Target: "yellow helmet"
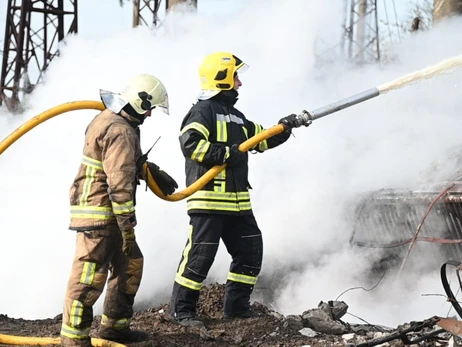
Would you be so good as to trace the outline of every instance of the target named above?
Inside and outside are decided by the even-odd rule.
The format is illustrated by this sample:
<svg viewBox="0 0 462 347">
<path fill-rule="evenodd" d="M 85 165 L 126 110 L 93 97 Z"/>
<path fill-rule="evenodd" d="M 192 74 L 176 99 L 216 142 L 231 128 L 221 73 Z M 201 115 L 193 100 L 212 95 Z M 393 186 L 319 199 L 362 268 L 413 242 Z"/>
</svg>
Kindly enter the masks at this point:
<svg viewBox="0 0 462 347">
<path fill-rule="evenodd" d="M 205 57 L 199 69 L 201 88 L 204 91 L 214 91 L 229 90 L 234 87 L 234 76 L 236 71 L 243 72 L 248 69 L 248 65 L 244 63 L 241 59 L 230 53 L 226 52 L 216 52 Z"/>
<path fill-rule="evenodd" d="M 159 79 L 149 74 L 141 74 L 134 77 L 129 83 L 126 89 L 119 94 L 129 103 L 138 114 L 144 114 L 148 111 L 156 107 L 160 107 L 165 113 L 169 114 L 169 106 L 168 95 L 165 87 Z"/>
</svg>

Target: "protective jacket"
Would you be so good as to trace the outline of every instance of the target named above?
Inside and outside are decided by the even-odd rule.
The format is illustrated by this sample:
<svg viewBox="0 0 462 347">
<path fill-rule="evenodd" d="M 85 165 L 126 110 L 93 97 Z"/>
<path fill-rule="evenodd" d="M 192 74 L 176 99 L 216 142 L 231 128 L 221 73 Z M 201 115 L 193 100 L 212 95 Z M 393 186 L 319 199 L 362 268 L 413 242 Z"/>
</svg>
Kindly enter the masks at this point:
<svg viewBox="0 0 462 347">
<path fill-rule="evenodd" d="M 186 185 L 190 185 L 215 165 L 220 165 L 225 162 L 227 150 L 234 144 L 240 144 L 248 139 L 264 130 L 262 126 L 247 119 L 234 105 L 237 100 L 237 91 L 221 91 L 217 96 L 207 100 L 199 100 L 190 110 L 183 120 L 179 137 L 181 148 L 185 157 Z M 235 215 L 252 213 L 249 190 L 250 186 L 248 179 L 248 166 L 247 162 L 237 167 L 227 167 L 203 188 L 191 196 L 187 201 L 187 209 L 189 214 L 196 213 L 214 213 Z M 290 135 L 289 131 L 260 142 L 253 150 L 261 152 L 279 145 L 286 141 Z"/>
<path fill-rule="evenodd" d="M 139 121 L 122 111 L 120 115 L 109 110 L 105 110 L 94 118 L 87 128 L 82 160 L 79 170 L 70 190 L 71 217 L 70 230 L 92 230 L 105 227 L 110 224 L 118 224 L 120 230 L 125 231 L 131 229 L 136 225 L 135 207 L 135 197 L 137 181 L 137 162 L 142 155 L 138 129 Z"/>
</svg>

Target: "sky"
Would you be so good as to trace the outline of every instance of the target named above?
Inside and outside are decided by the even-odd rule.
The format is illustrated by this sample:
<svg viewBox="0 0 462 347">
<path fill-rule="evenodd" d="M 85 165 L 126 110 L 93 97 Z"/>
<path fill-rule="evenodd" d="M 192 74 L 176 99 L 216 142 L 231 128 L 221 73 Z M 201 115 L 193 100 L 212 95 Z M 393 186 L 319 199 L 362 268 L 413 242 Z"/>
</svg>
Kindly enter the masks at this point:
<svg viewBox="0 0 462 347">
<path fill-rule="evenodd" d="M 339 36 L 343 5 L 341 0 L 327 2 L 292 0 L 241 1 L 226 6 L 224 1 L 201 0 L 198 13 L 172 13 L 158 30 L 131 27 L 129 5 L 121 9 L 108 0 L 95 2 L 80 0 L 80 33 L 67 39 L 60 56 L 52 62 L 42 82 L 28 98 L 25 114 L 13 115 L 0 108 L 0 138 L 4 138 L 25 121 L 54 106 L 73 100 L 99 100 L 99 88 L 120 91 L 133 74 L 148 72 L 160 78 L 168 88 L 171 116 L 155 115 L 143 124 L 141 141 L 144 151 L 161 135 L 161 139 L 151 152 L 150 159 L 172 175 L 184 189 L 184 161 L 177 141 L 180 125 L 199 89 L 198 66 L 204 56 L 215 51 L 231 51 L 251 67 L 241 78 L 240 98 L 236 106 L 250 119 L 269 127 L 286 115 L 317 108 L 460 54 L 462 47 L 458 34 L 462 28 L 461 20 L 449 20 L 428 31 L 411 36 L 390 48 L 395 58 L 389 65 L 355 68 L 340 60 L 327 66 L 317 65 L 314 47 L 321 27 L 323 37 L 335 43 Z M 299 314 L 323 301 L 333 300 L 347 288 L 360 286 L 370 287 L 375 279 L 368 275 L 371 261 L 377 254 L 364 254 L 348 246 L 351 233 L 351 211 L 365 193 L 386 187 L 406 189 L 425 179 L 431 167 L 433 176 L 455 169 L 445 161 L 449 153 L 460 145 L 461 74 L 460 70 L 383 95 L 316 121 L 309 127 L 294 130 L 294 135 L 284 146 L 250 157 L 250 179 L 254 212 L 264 236 L 264 262 L 260 281 L 253 298 L 265 300 L 267 294 L 274 291 L 270 304 L 282 314 Z M 40 125 L 22 137 L 0 156 L 1 262 L 0 313 L 29 319 L 53 317 L 60 313 L 75 247 L 75 232 L 69 231 L 69 189 L 80 163 L 85 127 L 97 112 L 91 109 L 63 114 Z M 136 300 L 138 307 L 167 302 L 188 230 L 185 202 L 164 202 L 140 185 L 137 197 L 137 239 L 145 257 L 144 277 Z M 425 257 L 413 259 L 421 268 L 397 282 L 383 281 L 375 291 L 351 291 L 341 297 L 350 305 L 349 311 L 372 323 L 394 326 L 403 322 L 447 314 L 449 307 L 444 298 L 421 294 L 443 292 L 437 266 L 426 264 Z M 222 244 L 207 281 L 225 282 L 230 260 Z M 100 314 L 102 298 L 95 305 L 95 313 Z M 425 246 L 419 246 L 416 256 L 425 252 Z"/>
</svg>

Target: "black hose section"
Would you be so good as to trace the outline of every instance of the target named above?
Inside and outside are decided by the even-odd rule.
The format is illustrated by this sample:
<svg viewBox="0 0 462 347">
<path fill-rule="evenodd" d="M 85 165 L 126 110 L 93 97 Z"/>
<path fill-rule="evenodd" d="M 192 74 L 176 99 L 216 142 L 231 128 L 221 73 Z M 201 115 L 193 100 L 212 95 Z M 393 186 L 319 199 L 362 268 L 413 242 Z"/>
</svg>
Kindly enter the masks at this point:
<svg viewBox="0 0 462 347">
<path fill-rule="evenodd" d="M 396 339 L 400 339 L 404 344 L 408 345 L 417 343 L 425 340 L 437 335 L 445 332 L 447 330 L 440 329 L 433 331 L 423 336 L 410 340 L 407 336 L 408 333 L 415 332 L 420 332 L 424 328 L 431 328 L 438 322 L 440 318 L 435 316 L 424 321 L 420 322 L 415 322 L 409 327 L 405 329 L 400 329 L 388 335 L 353 346 L 358 347 L 371 347 L 379 345 Z"/>
<path fill-rule="evenodd" d="M 443 329 L 439 329 L 429 333 L 426 335 L 416 338 L 412 340 L 408 339 L 407 335 L 401 337 L 401 341 L 405 344 L 409 345 L 413 345 L 418 343 L 429 339 L 430 338 L 446 332 L 447 331 Z"/>
<path fill-rule="evenodd" d="M 459 304 L 452 291 L 447 278 L 447 273 L 446 269 L 447 265 L 450 265 L 456 267 L 456 268 L 462 264 L 460 261 L 452 260 L 448 260 L 447 262 L 443 264 L 440 271 L 441 275 L 442 284 L 448 298 L 448 300 L 452 305 L 455 310 L 460 317 L 462 317 L 462 308 Z"/>
</svg>

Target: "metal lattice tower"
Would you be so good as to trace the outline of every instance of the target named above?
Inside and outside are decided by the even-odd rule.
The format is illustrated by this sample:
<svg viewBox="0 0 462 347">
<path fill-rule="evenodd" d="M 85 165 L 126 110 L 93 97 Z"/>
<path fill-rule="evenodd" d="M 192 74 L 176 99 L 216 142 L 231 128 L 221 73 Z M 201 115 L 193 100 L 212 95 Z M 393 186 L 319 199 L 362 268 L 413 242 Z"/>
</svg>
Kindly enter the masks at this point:
<svg viewBox="0 0 462 347">
<path fill-rule="evenodd" d="M 158 12 L 162 0 L 133 0 L 133 27 L 141 25 L 152 26 L 150 25 L 157 26 L 159 20 L 158 16 Z"/>
<path fill-rule="evenodd" d="M 140 25 L 153 26 L 157 26 L 159 22 L 158 12 L 160 8 L 162 0 L 133 0 L 133 27 Z M 197 7 L 197 0 L 166 0 L 165 2 L 166 6 L 165 7 L 166 11 L 170 10 L 176 5 L 182 3 L 189 3 L 196 7 Z"/>
<path fill-rule="evenodd" d="M 36 84 L 40 81 L 42 74 L 46 69 L 53 58 L 59 54 L 58 47 L 58 42 L 64 39 L 67 34 L 77 32 L 77 0 L 7 0 L 8 4 L 1 75 L 0 98 L 0 105 L 2 101 L 12 112 L 20 109 L 20 100 L 23 95 L 31 92 Z M 32 82 L 31 76 L 37 76 Z"/>
<path fill-rule="evenodd" d="M 343 52 L 348 59 L 358 64 L 380 61 L 381 55 L 380 50 L 379 29 L 379 25 L 377 9 L 377 0 L 345 0 L 345 15 L 344 32 L 342 42 L 342 48 Z"/>
</svg>

